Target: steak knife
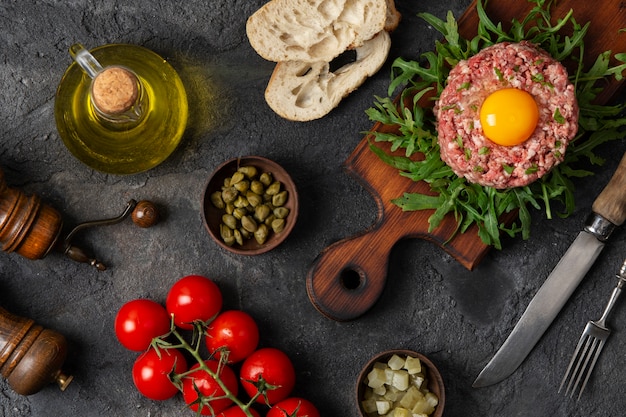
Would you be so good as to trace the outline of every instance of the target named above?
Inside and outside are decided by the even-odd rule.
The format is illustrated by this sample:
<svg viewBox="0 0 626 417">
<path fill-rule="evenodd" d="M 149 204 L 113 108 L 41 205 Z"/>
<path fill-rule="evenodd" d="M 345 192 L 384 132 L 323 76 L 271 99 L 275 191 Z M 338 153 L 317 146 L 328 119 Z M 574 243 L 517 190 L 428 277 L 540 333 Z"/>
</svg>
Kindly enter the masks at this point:
<svg viewBox="0 0 626 417">
<path fill-rule="evenodd" d="M 518 368 L 539 340 L 594 263 L 614 229 L 623 224 L 626 218 L 626 153 L 622 158 L 612 178 L 593 203 L 592 212 L 586 221 L 584 227 L 533 298 L 509 336 L 491 360 L 481 372 L 473 383 L 473 387 L 483 387 L 497 383 L 509 376 Z"/>
</svg>

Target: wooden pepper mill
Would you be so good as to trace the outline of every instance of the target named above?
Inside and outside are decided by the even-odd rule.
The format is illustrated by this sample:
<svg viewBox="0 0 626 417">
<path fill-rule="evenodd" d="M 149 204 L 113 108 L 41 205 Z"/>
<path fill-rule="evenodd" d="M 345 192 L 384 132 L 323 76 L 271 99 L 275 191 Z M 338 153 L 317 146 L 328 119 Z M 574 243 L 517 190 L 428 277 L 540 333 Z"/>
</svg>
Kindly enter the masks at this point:
<svg viewBox="0 0 626 417">
<path fill-rule="evenodd" d="M 14 391 L 22 395 L 30 395 L 37 392 L 50 383 L 56 382 L 62 391 L 70 384 L 72 377 L 63 373 L 61 369 L 67 354 L 67 345 L 65 337 L 60 333 L 44 328 L 37 324 L 33 320 L 12 314 L 0 307 L 0 373 L 8 382 Z"/>
<path fill-rule="evenodd" d="M 9 187 L 5 182 L 4 173 L 0 168 L 0 246 L 4 252 L 15 252 L 29 259 L 40 259 L 44 257 L 54 248 L 62 252 L 75 261 L 88 263 L 100 270 L 106 269 L 105 265 L 88 255 L 81 249 L 73 245 L 71 241 L 75 234 L 81 230 L 89 227 L 119 223 L 127 217 L 132 216 L 133 222 L 140 227 L 149 227 L 157 223 L 159 219 L 159 214 L 155 204 L 145 200 L 138 202 L 130 200 L 122 214 L 115 218 L 85 222 L 75 227 L 64 239 L 60 238 L 63 222 L 61 214 L 55 209 L 48 205 L 42 203 L 40 198 L 36 195 L 27 196 L 21 190 Z"/>
<path fill-rule="evenodd" d="M 27 196 L 20 190 L 8 187 L 5 181 L 4 173 L 0 168 L 0 244 L 5 252 L 15 252 L 29 259 L 40 259 L 47 255 L 59 238 L 63 221 L 59 212 L 53 208 L 42 203 L 39 197 L 35 195 Z"/>
</svg>

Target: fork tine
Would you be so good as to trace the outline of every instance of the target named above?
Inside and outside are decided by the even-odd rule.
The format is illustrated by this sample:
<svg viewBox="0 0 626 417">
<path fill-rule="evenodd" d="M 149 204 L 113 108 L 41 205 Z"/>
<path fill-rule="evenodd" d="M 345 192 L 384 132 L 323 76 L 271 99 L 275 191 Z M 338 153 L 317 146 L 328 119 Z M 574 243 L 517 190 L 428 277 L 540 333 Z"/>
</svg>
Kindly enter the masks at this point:
<svg viewBox="0 0 626 417">
<path fill-rule="evenodd" d="M 571 380 L 573 379 L 580 364 L 577 360 L 581 353 L 581 349 L 583 345 L 587 338 L 587 335 L 583 333 L 580 338 L 575 349 L 561 383 L 559 387 L 558 392 L 560 393 L 564 386 L 569 381 L 565 394 L 566 396 L 569 391 L 571 384 Z M 573 370 L 575 364 L 576 366 L 576 370 Z"/>
<path fill-rule="evenodd" d="M 584 356 L 580 356 L 579 365 L 581 365 L 574 384 L 570 393 L 570 398 L 572 398 L 576 389 L 576 388 L 580 386 L 580 382 L 586 370 L 588 370 L 587 366 L 589 361 L 592 356 L 598 340 L 593 337 L 589 336 L 586 344 L 585 349 Z"/>
<path fill-rule="evenodd" d="M 565 395 L 572 396 L 576 386 L 578 383 L 578 379 L 584 368 L 584 362 L 587 357 L 591 342 L 590 336 L 585 332 L 581 338 L 579 343 L 582 348 L 572 359 L 576 361 L 575 366 L 572 372 L 569 376 L 569 381 L 566 390 Z"/>
<path fill-rule="evenodd" d="M 597 343 L 595 354 L 594 353 L 593 359 L 588 369 L 586 376 L 582 385 L 580 389 L 579 394 L 577 399 L 580 400 L 582 393 L 586 386 L 590 376 L 595 366 L 597 360 L 602 350 L 604 345 L 604 341 L 602 340 L 596 339 Z"/>
</svg>

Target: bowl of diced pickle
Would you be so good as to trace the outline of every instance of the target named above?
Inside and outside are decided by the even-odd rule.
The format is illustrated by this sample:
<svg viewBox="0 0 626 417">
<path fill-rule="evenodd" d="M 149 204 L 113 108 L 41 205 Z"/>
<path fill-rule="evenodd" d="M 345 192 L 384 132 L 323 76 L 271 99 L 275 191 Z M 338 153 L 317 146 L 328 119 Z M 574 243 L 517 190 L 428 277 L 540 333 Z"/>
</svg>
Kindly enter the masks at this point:
<svg viewBox="0 0 626 417">
<path fill-rule="evenodd" d="M 359 375 L 356 389 L 359 412 L 362 417 L 442 417 L 445 400 L 445 390 L 443 380 L 435 365 L 424 355 L 411 350 L 400 349 L 385 351 L 374 356 L 363 368 Z"/>
<path fill-rule="evenodd" d="M 231 252 L 246 255 L 255 255 L 267 252 L 282 243 L 293 229 L 298 215 L 298 196 L 295 184 L 286 170 L 275 162 L 260 156 L 245 156 L 231 159 L 218 166 L 209 178 L 205 187 L 202 203 L 203 222 L 210 235 L 218 245 Z"/>
</svg>

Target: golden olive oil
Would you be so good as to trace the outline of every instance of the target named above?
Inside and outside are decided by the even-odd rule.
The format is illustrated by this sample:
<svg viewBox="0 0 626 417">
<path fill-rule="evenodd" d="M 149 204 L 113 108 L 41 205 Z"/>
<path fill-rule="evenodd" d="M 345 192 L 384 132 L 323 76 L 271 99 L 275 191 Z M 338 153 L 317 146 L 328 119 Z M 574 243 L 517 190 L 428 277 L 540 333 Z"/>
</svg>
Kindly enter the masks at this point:
<svg viewBox="0 0 626 417">
<path fill-rule="evenodd" d="M 93 49 L 91 53 L 103 67 L 111 65 L 123 66 L 134 72 L 142 86 L 142 92 L 145 96 L 142 102 L 142 114 L 138 121 L 133 122 L 113 123 L 102 118 L 95 110 L 91 98 L 91 79 L 75 62 L 68 68 L 58 88 L 55 104 L 55 116 L 59 133 L 64 143 L 73 155 L 87 165 L 100 171 L 116 174 L 132 174 L 150 169 L 162 162 L 175 150 L 181 140 L 187 123 L 188 113 L 188 104 L 184 87 L 177 73 L 165 60 L 155 53 L 140 46 L 114 44 Z"/>
</svg>

